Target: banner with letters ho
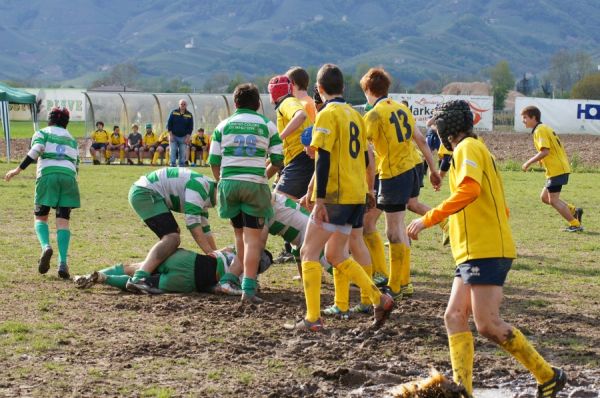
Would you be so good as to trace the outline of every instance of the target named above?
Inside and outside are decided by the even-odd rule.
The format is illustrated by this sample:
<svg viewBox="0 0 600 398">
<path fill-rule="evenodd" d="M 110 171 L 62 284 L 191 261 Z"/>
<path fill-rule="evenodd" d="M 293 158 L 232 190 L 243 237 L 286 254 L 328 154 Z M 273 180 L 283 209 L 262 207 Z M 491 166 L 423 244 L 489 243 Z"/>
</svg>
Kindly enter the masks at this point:
<svg viewBox="0 0 600 398">
<path fill-rule="evenodd" d="M 492 132 L 493 128 L 493 97 L 489 96 L 461 95 L 408 94 L 389 94 L 390 97 L 399 102 L 403 100 L 407 101 L 416 121 L 417 125 L 425 130 L 427 121 L 432 117 L 432 113 L 436 106 L 446 101 L 463 99 L 468 102 L 473 113 L 474 119 L 474 132 Z"/>
<path fill-rule="evenodd" d="M 24 90 L 37 96 L 39 115 L 39 120 L 46 120 L 47 113 L 53 106 L 67 107 L 71 115 L 70 120 L 75 121 L 85 121 L 85 97 L 82 89 L 24 88 Z M 11 120 L 24 121 L 31 121 L 31 116 L 29 105 L 10 104 L 9 107 Z"/>
<path fill-rule="evenodd" d="M 600 134 L 600 100 L 573 100 L 553 99 L 522 97 L 517 97 L 515 104 L 515 122 L 514 129 L 518 132 L 531 132 L 522 123 L 520 113 L 524 107 L 532 105 L 540 109 L 541 113 L 541 121 L 549 126 L 560 134 Z"/>
</svg>

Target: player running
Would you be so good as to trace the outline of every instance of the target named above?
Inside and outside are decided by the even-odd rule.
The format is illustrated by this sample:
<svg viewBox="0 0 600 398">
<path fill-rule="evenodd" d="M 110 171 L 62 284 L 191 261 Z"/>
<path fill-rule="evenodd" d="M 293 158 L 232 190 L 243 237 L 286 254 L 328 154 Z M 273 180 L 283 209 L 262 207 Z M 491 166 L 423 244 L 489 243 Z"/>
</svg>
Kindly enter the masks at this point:
<svg viewBox="0 0 600 398">
<path fill-rule="evenodd" d="M 473 133 L 473 115 L 466 100 L 445 102 L 434 114 L 434 122 L 443 145 L 453 149 L 453 159 L 449 174 L 450 197 L 422 217 L 411 222 L 407 229 L 409 237 L 416 240 L 420 231 L 436 224 L 449 217 L 449 229 L 452 252 L 457 266 L 450 297 L 444 317 L 449 340 L 450 355 L 455 382 L 460 383 L 472 394 L 472 382 L 474 343 L 468 320 L 472 313 L 478 332 L 500 346 L 513 356 L 533 374 L 538 383 L 538 397 L 555 397 L 567 382 L 565 373 L 547 363 L 518 329 L 507 323 L 500 316 L 500 307 L 503 297 L 503 286 L 513 260 L 516 256 L 516 250 L 509 224 L 503 184 L 493 156 L 482 141 Z"/>
</svg>

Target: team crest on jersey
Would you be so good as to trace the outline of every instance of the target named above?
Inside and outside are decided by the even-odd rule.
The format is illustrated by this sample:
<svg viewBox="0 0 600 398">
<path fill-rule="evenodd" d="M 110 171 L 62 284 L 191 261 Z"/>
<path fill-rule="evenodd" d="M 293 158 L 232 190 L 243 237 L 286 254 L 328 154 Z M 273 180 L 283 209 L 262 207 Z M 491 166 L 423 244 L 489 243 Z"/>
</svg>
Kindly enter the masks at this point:
<svg viewBox="0 0 600 398">
<path fill-rule="evenodd" d="M 330 134 L 330 130 L 322 127 L 317 127 L 315 128 L 316 132 L 319 132 L 325 134 Z"/>
</svg>

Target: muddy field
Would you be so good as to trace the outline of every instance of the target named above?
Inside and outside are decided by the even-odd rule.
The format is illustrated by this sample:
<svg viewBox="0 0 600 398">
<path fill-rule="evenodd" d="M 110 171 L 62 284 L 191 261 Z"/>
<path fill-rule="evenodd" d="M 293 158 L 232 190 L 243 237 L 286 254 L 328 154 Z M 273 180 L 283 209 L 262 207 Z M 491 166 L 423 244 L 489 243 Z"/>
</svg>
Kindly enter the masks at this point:
<svg viewBox="0 0 600 398">
<path fill-rule="evenodd" d="M 504 161 L 513 160 L 519 162 L 523 162 L 532 156 L 533 146 L 530 134 L 512 133 L 491 133 L 489 134 L 483 134 L 484 140 L 490 149 L 500 161 Z M 562 134 L 560 138 L 570 158 L 580 165 L 591 167 L 600 167 L 600 136 L 575 134 Z M 12 152 L 12 158 L 20 160 L 27 152 L 29 144 L 29 140 L 25 139 L 13 139 Z M 5 155 L 5 145 L 3 140 L 0 140 L 0 154 Z M 84 140 L 80 140 L 80 148 L 85 147 Z"/>
<path fill-rule="evenodd" d="M 301 284 L 292 279 L 296 272 L 295 264 L 275 265 L 261 278 L 263 305 L 240 306 L 237 298 L 202 294 L 151 296 L 137 296 L 99 285 L 84 292 L 50 274 L 43 277 L 36 274 L 34 266 L 38 248 L 31 230 L 29 186 L 26 196 L 3 201 L 2 226 L 0 267 L 8 271 L 0 275 L 0 396 L 71 397 L 347 397 L 383 397 L 392 386 L 428 375 L 431 366 L 446 374 L 451 373 L 443 315 L 451 285 L 452 266 L 433 274 L 424 262 L 413 267 L 416 295 L 401 302 L 381 331 L 367 331 L 370 317 L 358 315 L 349 320 L 325 319 L 326 331 L 314 334 L 285 330 L 284 325 L 303 317 L 304 301 Z M 598 287 L 600 277 L 595 260 L 599 251 L 597 225 L 597 203 L 586 206 L 591 232 L 577 236 L 570 247 L 582 248 L 577 259 L 583 267 L 561 268 L 561 253 L 536 241 L 519 246 L 521 275 L 531 275 L 539 285 L 530 285 L 516 272 L 505 290 L 504 318 L 519 327 L 551 363 L 562 366 L 568 374 L 570 383 L 561 397 L 599 397 L 600 385 L 600 328 Z M 126 226 L 104 221 L 95 208 L 100 205 L 88 202 L 86 212 L 76 213 L 78 229 L 72 253 L 87 253 L 77 269 L 97 269 L 114 263 L 115 255 L 103 255 L 116 245 L 123 247 L 118 258 L 139 258 L 139 247 L 125 248 L 128 241 L 141 247 L 149 233 L 136 223 L 125 203 L 118 211 Z M 529 373 L 501 350 L 476 334 L 474 385 L 477 389 L 503 388 L 509 395 L 494 390 L 485 397 L 535 397 L 535 383 Z M 522 161 L 533 153 L 529 135 L 500 134 L 483 138 L 500 161 Z M 562 139 L 570 155 L 577 153 L 581 166 L 600 168 L 600 137 L 566 136 Z M 96 201 L 115 201 L 115 194 L 91 182 L 84 182 Z M 419 242 L 416 256 L 428 249 L 434 259 L 449 254 L 438 243 Z M 327 274 L 323 281 L 322 308 L 332 302 L 333 287 Z M 116 173 L 114 181 L 121 196 L 134 178 Z M 16 141 L 15 157 L 20 158 L 25 152 L 27 140 Z M 88 170 L 130 170 L 130 167 L 102 168 L 88 166 Z M 18 255 L 11 252 L 11 243 L 20 239 Z M 542 286 L 546 278 L 554 284 L 550 292 Z M 540 264 L 553 265 L 542 272 L 533 268 Z M 536 199 L 538 182 L 528 195 Z M 559 271 L 569 276 L 561 286 Z M 356 304 L 359 293 L 353 290 L 351 300 Z M 32 171 L 24 180 L 33 183 Z M 515 213 L 528 211 L 515 206 Z"/>
</svg>

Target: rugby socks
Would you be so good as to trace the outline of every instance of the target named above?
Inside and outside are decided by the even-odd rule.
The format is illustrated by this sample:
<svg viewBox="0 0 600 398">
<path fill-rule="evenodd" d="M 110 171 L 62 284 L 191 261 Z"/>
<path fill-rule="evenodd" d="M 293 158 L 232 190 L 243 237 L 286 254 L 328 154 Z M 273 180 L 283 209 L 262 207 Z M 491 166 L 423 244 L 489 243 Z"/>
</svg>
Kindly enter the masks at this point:
<svg viewBox="0 0 600 398">
<path fill-rule="evenodd" d="M 67 264 L 67 257 L 69 246 L 71 234 L 69 229 L 57 229 L 57 242 L 59 254 L 58 259 L 60 265 L 62 263 Z"/>
<path fill-rule="evenodd" d="M 402 244 L 403 253 L 401 270 L 400 277 L 401 286 L 407 286 L 410 282 L 410 256 L 411 250 L 410 246 L 406 246 Z"/>
<path fill-rule="evenodd" d="M 192 164 L 195 164 L 196 162 L 196 151 L 190 151 L 190 159 Z"/>
<path fill-rule="evenodd" d="M 254 279 L 244 276 L 242 280 L 241 288 L 242 288 L 244 295 L 248 297 L 255 296 L 256 294 L 257 287 L 257 283 L 256 279 Z"/>
<path fill-rule="evenodd" d="M 385 251 L 383 242 L 379 233 L 376 231 L 364 235 L 363 237 L 366 245 L 370 254 L 372 261 L 373 271 L 377 272 L 389 277 L 389 271 L 386 263 L 385 256 Z"/>
<path fill-rule="evenodd" d="M 366 305 L 370 305 L 372 304 L 369 297 L 368 293 L 369 292 L 362 289 L 361 289 L 360 293 L 360 297 L 361 303 Z M 371 265 L 363 265 L 362 267 L 365 272 L 369 278 L 369 279 L 373 280 L 373 266 Z"/>
<path fill-rule="evenodd" d="M 526 338 L 517 328 L 512 328 L 512 336 L 499 345 L 513 356 L 526 368 L 534 375 L 538 384 L 543 384 L 554 378 L 554 372 L 550 364 L 548 364 L 529 342 Z"/>
<path fill-rule="evenodd" d="M 453 373 L 453 380 L 458 384 L 462 384 L 470 395 L 472 395 L 472 380 L 474 351 L 474 341 L 472 333 L 469 331 L 464 332 L 448 335 L 451 362 Z"/>
<path fill-rule="evenodd" d="M 154 153 L 153 158 L 151 163 L 155 165 L 158 160 L 159 156 L 159 152 L 156 150 Z"/>
<path fill-rule="evenodd" d="M 337 307 L 337 308 L 343 312 L 349 311 L 349 292 L 350 282 L 348 278 L 344 273 L 340 271 L 335 267 L 333 267 L 334 294 L 334 303 Z"/>
<path fill-rule="evenodd" d="M 99 272 L 104 274 L 105 275 L 115 275 L 113 276 L 121 275 L 125 275 L 123 264 L 115 264 L 117 265 L 100 270 Z"/>
<path fill-rule="evenodd" d="M 579 221 L 575 218 L 569 222 L 569 226 L 578 227 L 581 225 Z"/>
<path fill-rule="evenodd" d="M 394 294 L 400 292 L 403 277 L 404 265 L 405 246 L 401 243 L 390 243 L 389 247 L 390 253 L 390 273 L 388 285 Z"/>
<path fill-rule="evenodd" d="M 575 216 L 575 212 L 576 208 L 575 206 L 569 203 L 565 202 L 568 207 L 571 214 L 571 215 Z"/>
<path fill-rule="evenodd" d="M 304 291 L 306 306 L 306 320 L 309 322 L 316 322 L 320 317 L 320 300 L 321 278 L 322 272 L 320 263 L 315 261 L 302 261 L 302 280 Z"/>
<path fill-rule="evenodd" d="M 113 287 L 115 287 L 124 290 L 126 290 L 126 285 L 130 277 L 127 275 L 106 275 L 105 285 L 106 284 Z"/>
<path fill-rule="evenodd" d="M 361 293 L 365 293 L 368 297 L 371 303 L 376 306 L 380 304 L 381 293 L 367 274 L 361 265 L 360 265 L 350 257 L 337 265 L 336 268 L 347 275 L 348 279 L 352 280 L 361 290 Z"/>
<path fill-rule="evenodd" d="M 49 228 L 47 222 L 36 220 L 34 226 L 38 240 L 41 246 L 42 250 L 43 250 L 48 246 L 50 246 Z"/>
<path fill-rule="evenodd" d="M 119 152 L 119 157 L 120 163 L 123 163 L 124 162 L 125 154 L 124 149 L 120 149 Z"/>
<path fill-rule="evenodd" d="M 147 278 L 151 276 L 151 274 L 147 272 L 140 269 L 139 269 L 137 270 L 136 270 L 132 278 L 132 281 L 133 283 L 137 283 L 141 281 L 142 279 Z"/>
</svg>

